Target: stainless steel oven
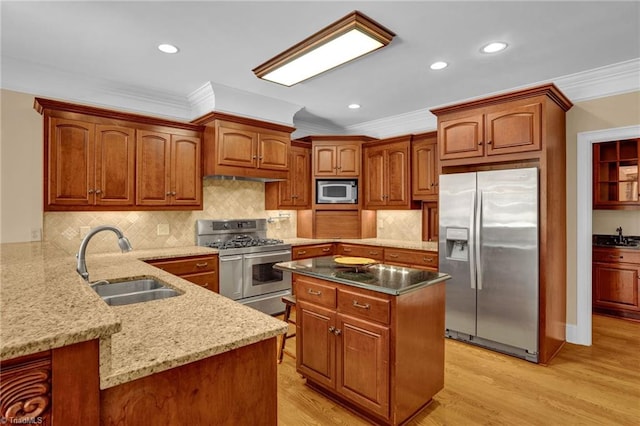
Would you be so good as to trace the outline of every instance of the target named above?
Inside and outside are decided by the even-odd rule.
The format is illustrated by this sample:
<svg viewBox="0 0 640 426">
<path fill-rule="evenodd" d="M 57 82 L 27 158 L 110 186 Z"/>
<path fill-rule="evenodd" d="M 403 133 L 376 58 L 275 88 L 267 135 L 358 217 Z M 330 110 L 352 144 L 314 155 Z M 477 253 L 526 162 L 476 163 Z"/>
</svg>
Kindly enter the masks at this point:
<svg viewBox="0 0 640 426">
<path fill-rule="evenodd" d="M 201 246 L 213 247 L 219 249 L 219 270 L 220 294 L 269 314 L 275 314 L 284 311 L 284 305 L 281 301 L 281 296 L 291 294 L 291 274 L 273 269 L 273 264 L 291 260 L 291 246 L 279 240 L 266 238 L 266 219 L 248 219 L 246 220 L 198 220 L 196 224 L 196 243 Z"/>
</svg>

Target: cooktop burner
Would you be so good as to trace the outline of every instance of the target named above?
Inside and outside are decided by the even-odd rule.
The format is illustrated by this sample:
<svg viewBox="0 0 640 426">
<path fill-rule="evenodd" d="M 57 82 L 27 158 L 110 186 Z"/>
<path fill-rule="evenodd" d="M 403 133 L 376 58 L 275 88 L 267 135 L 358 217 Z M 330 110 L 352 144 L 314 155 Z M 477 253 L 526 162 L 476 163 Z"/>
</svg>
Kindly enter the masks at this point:
<svg viewBox="0 0 640 426">
<path fill-rule="evenodd" d="M 241 236 L 236 236 L 229 240 L 225 241 L 217 241 L 205 243 L 206 246 L 222 250 L 226 249 L 247 247 L 266 246 L 281 244 L 283 244 L 283 240 L 267 238 L 263 238 L 246 235 L 239 235 Z"/>
<path fill-rule="evenodd" d="M 228 256 L 251 253 L 284 250 L 290 250 L 290 244 L 285 244 L 281 239 L 267 238 L 267 228 L 266 219 L 243 219 L 239 220 L 197 220 L 196 225 L 196 244 L 200 246 L 206 246 L 220 250 L 220 255 Z"/>
</svg>

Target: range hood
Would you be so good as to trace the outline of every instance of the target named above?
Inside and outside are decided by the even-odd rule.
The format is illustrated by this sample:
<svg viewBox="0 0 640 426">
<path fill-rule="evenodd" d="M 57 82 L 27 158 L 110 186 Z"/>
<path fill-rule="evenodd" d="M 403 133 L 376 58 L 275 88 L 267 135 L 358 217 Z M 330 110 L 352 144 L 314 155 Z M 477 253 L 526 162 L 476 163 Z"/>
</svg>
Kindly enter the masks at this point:
<svg viewBox="0 0 640 426">
<path fill-rule="evenodd" d="M 205 175 L 203 179 L 220 180 L 233 180 L 244 181 L 267 182 L 274 182 L 283 181 L 287 179 L 270 178 L 256 177 L 241 176 L 219 175 Z"/>
</svg>

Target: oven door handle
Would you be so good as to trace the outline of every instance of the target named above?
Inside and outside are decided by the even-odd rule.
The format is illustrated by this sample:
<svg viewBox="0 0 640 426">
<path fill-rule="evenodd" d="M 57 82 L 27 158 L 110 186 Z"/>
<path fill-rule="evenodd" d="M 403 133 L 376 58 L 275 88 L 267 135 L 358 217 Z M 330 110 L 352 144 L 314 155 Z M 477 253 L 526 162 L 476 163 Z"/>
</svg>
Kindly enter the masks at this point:
<svg viewBox="0 0 640 426">
<path fill-rule="evenodd" d="M 219 261 L 222 262 L 233 261 L 242 260 L 242 256 L 240 255 L 235 256 L 231 255 L 233 256 L 221 256 L 219 257 Z"/>
<path fill-rule="evenodd" d="M 284 251 L 280 251 L 270 252 L 271 251 L 257 253 L 247 254 L 244 255 L 244 258 L 248 259 L 261 258 L 265 258 L 275 256 L 290 255 L 292 251 L 288 250 L 282 250 Z"/>
</svg>

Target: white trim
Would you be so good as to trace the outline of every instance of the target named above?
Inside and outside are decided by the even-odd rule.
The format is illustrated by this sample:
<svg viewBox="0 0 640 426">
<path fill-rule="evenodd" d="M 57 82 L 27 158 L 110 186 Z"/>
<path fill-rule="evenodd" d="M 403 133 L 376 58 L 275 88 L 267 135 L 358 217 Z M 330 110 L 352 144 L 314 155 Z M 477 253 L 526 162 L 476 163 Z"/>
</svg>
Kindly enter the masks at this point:
<svg viewBox="0 0 640 426">
<path fill-rule="evenodd" d="M 578 133 L 577 138 L 577 249 L 576 257 L 577 321 L 576 326 L 566 325 L 567 342 L 585 345 L 591 345 L 592 339 L 592 255 L 591 249 L 592 243 L 592 144 L 600 142 L 622 139 L 640 138 L 640 125 L 630 126 Z"/>
</svg>

